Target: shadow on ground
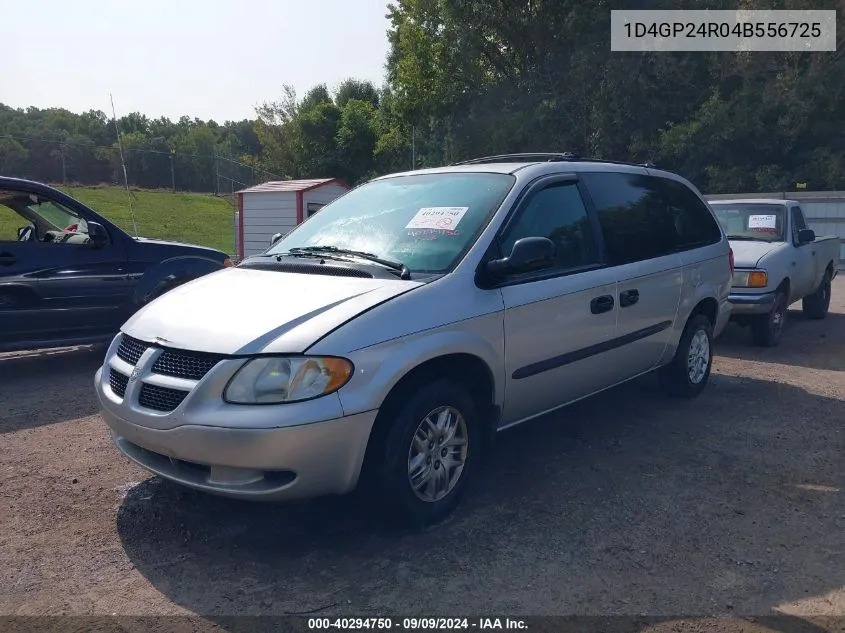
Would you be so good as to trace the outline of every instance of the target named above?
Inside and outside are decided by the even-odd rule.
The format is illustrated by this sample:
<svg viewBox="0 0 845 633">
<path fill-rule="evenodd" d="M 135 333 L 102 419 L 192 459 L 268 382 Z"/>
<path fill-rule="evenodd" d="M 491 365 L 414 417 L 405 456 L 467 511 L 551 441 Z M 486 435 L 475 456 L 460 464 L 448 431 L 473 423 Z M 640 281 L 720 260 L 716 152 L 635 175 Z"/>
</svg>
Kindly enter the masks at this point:
<svg viewBox="0 0 845 633">
<path fill-rule="evenodd" d="M 845 371 L 845 314 L 830 312 L 824 320 L 808 320 L 800 311 L 793 308 L 788 314 L 783 338 L 778 346 L 771 348 L 757 347 L 752 344 L 750 329 L 731 324 L 717 341 L 714 350 L 716 355 L 735 359 L 774 363 L 814 369 L 837 371 Z"/>
<path fill-rule="evenodd" d="M 692 402 L 667 401 L 658 394 L 652 378 L 642 379 L 502 434 L 484 474 L 455 516 L 440 526 L 416 533 L 388 530 L 353 497 L 286 505 L 260 505 L 221 499 L 181 489 L 153 477 L 130 490 L 117 514 L 117 530 L 130 560 L 158 591 L 180 606 L 207 617 L 229 630 L 249 630 L 249 621 L 227 619 L 228 615 L 311 613 L 320 615 L 497 614 L 646 614 L 671 617 L 722 614 L 771 614 L 776 606 L 845 587 L 843 422 L 845 403 L 787 385 L 758 380 L 715 375 L 705 395 Z M 800 619 L 783 630 L 812 631 L 816 628 Z"/>
<path fill-rule="evenodd" d="M 2 410 L 0 417 L 0 433 L 20 430 L 94 415 L 97 410 L 93 379 L 96 371 L 103 362 L 105 348 L 96 346 L 10 354 L 0 356 L 0 399 Z"/>
</svg>

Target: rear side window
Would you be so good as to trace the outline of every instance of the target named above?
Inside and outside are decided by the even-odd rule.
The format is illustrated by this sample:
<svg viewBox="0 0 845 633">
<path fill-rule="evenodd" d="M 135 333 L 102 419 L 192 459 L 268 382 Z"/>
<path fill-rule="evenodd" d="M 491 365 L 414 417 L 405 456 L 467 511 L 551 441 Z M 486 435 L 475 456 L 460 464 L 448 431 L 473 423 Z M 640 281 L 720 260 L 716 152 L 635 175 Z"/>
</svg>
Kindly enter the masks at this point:
<svg viewBox="0 0 845 633">
<path fill-rule="evenodd" d="M 618 265 L 655 258 L 674 252 L 676 241 L 676 230 L 671 217 L 666 211 L 656 179 L 641 174 L 603 172 L 592 172 L 582 174 L 597 211 L 608 256 L 611 264 Z"/>
<path fill-rule="evenodd" d="M 677 233 L 677 239 L 676 250 L 685 250 L 718 243 L 721 239 L 721 232 L 718 224 L 708 208 L 692 190 L 681 182 L 665 178 L 656 178 L 662 188 L 667 211 L 673 216 Z"/>
<path fill-rule="evenodd" d="M 592 172 L 581 174 L 596 207 L 610 264 L 619 265 L 651 259 L 717 242 L 721 239 L 721 231 L 707 208 L 691 189 L 679 182 L 664 178 L 633 173 Z"/>
</svg>

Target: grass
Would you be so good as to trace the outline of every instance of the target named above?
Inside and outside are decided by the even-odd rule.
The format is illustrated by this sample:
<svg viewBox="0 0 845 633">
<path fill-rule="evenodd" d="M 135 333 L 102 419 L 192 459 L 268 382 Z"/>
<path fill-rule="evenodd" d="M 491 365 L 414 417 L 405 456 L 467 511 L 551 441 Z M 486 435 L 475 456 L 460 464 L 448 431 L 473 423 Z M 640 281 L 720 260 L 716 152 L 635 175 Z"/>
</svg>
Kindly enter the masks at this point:
<svg viewBox="0 0 845 633">
<path fill-rule="evenodd" d="M 145 237 L 167 239 L 216 248 L 231 255 L 234 249 L 233 209 L 229 199 L 208 194 L 142 190 L 134 190 L 132 201 L 139 235 Z M 111 186 L 85 187 L 71 187 L 56 187 L 85 204 L 107 219 L 131 234 L 134 232 L 127 193 L 124 188 Z M 13 227 L 0 226 L 0 235 L 14 235 L 17 227 L 24 225 L 16 218 L 17 224 Z M 0 224 L 5 224 L 6 214 L 0 208 Z"/>
</svg>

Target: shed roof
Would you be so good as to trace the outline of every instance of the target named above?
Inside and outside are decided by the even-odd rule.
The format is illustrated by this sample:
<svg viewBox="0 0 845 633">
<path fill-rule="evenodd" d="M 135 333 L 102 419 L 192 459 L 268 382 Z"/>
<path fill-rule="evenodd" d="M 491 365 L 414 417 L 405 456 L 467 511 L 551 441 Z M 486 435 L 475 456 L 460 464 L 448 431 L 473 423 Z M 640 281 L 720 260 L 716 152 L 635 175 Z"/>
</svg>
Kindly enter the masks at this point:
<svg viewBox="0 0 845 633">
<path fill-rule="evenodd" d="M 240 193 L 269 192 L 292 192 L 312 190 L 328 184 L 338 184 L 348 189 L 348 185 L 338 178 L 325 178 L 323 179 L 308 179 L 277 181 L 270 181 L 236 192 Z"/>
</svg>

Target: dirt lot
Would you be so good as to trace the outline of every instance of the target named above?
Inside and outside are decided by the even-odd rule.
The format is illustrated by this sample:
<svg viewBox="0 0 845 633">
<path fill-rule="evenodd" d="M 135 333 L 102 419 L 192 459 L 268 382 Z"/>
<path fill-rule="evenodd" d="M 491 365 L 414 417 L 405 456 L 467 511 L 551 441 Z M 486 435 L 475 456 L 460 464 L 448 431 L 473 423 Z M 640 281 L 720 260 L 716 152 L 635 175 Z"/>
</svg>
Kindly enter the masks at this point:
<svg viewBox="0 0 845 633">
<path fill-rule="evenodd" d="M 149 476 L 116 453 L 97 414 L 91 380 L 103 350 L 14 355 L 0 359 L 0 504 L 0 614 L 200 614 L 214 621 L 224 615 L 318 611 L 322 614 L 646 614 L 676 616 L 791 614 L 845 616 L 845 281 L 836 281 L 833 312 L 822 322 L 805 321 L 794 305 L 783 344 L 777 349 L 752 348 L 747 331 L 731 327 L 719 343 L 712 381 L 704 395 L 692 403 L 666 401 L 649 377 L 576 405 L 555 416 L 503 433 L 485 477 L 457 514 L 444 525 L 421 533 L 396 533 L 377 526 L 352 499 L 325 500 L 290 506 L 251 505 L 182 490 Z"/>
</svg>

